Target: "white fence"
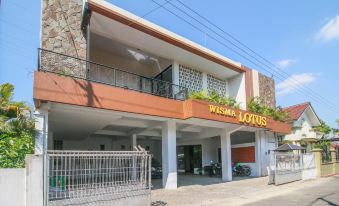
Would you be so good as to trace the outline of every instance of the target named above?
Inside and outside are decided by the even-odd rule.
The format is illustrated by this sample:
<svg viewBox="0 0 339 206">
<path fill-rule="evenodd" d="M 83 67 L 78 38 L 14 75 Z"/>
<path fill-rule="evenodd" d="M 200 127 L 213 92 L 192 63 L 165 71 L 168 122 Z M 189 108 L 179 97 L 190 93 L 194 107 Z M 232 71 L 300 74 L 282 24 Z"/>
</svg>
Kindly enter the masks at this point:
<svg viewBox="0 0 339 206">
<path fill-rule="evenodd" d="M 314 178 L 316 177 L 316 171 L 314 155 L 312 154 L 305 154 L 283 153 L 273 153 L 270 158 L 270 165 L 268 169 L 269 171 L 269 183 L 273 183 L 276 185 L 287 183 L 299 180 L 304 180 Z"/>
<path fill-rule="evenodd" d="M 151 177 L 151 156 L 144 151 L 126 151 L 122 152 L 116 151 L 47 151 L 47 166 L 46 170 L 47 176 L 45 185 L 47 190 L 48 205 L 124 205 L 128 203 L 122 201 L 134 199 L 135 202 L 140 201 L 149 205 L 150 203 Z"/>
</svg>

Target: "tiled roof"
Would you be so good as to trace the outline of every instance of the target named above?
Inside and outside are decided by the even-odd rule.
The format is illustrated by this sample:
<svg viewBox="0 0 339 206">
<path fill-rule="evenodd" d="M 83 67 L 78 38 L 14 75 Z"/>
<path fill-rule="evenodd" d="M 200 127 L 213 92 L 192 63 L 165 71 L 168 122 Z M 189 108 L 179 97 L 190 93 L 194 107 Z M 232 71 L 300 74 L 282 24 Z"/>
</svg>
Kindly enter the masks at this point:
<svg viewBox="0 0 339 206">
<path fill-rule="evenodd" d="M 289 116 L 289 120 L 294 121 L 294 120 L 298 120 L 299 118 L 305 110 L 307 108 L 310 106 L 310 102 L 307 102 L 303 103 L 291 106 L 284 108 L 285 111 L 288 112 Z"/>
</svg>

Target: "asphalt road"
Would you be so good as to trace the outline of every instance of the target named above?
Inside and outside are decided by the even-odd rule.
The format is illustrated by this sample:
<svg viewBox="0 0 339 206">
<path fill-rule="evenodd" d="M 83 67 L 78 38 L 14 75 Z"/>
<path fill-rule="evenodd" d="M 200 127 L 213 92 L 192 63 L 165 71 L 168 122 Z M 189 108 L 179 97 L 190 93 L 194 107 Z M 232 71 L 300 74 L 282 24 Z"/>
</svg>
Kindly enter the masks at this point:
<svg viewBox="0 0 339 206">
<path fill-rule="evenodd" d="M 312 186 L 305 187 L 301 189 L 296 190 L 290 193 L 285 193 L 282 195 L 275 196 L 270 198 L 261 200 L 247 204 L 247 206 L 257 205 L 264 206 L 273 206 L 271 205 L 278 206 L 319 206 L 339 206 L 339 176 L 331 177 L 331 181 Z"/>
</svg>

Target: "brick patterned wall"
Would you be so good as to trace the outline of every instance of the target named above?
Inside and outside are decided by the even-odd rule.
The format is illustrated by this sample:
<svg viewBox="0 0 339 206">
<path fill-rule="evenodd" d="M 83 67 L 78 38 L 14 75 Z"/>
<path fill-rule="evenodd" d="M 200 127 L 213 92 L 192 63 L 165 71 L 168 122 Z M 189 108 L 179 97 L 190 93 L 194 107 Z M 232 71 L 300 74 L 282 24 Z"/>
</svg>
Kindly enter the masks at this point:
<svg viewBox="0 0 339 206">
<path fill-rule="evenodd" d="M 87 43 L 81 29 L 82 7 L 82 0 L 43 0 L 42 3 L 41 32 L 41 48 L 75 57 L 86 59 L 86 53 Z M 80 77 L 86 77 L 86 64 L 80 62 L 66 57 L 57 56 L 50 53 L 41 53 L 41 66 L 43 66 L 45 70 L 70 74 L 76 74 Z M 63 68 L 56 65 L 63 63 Z M 65 63 L 70 66 L 65 68 Z"/>
<path fill-rule="evenodd" d="M 275 83 L 273 79 L 264 75 L 260 73 L 259 74 L 259 95 L 261 98 L 263 102 L 262 103 L 270 107 L 274 107 L 276 106 L 275 89 Z"/>
<path fill-rule="evenodd" d="M 232 156 L 232 161 L 236 163 L 255 163 L 255 148 L 254 146 L 250 146 L 248 147 L 232 148 L 231 154 Z"/>
<path fill-rule="evenodd" d="M 81 30 L 82 6 L 82 0 L 42 0 L 42 6 L 41 43 L 42 48 L 69 55 L 85 59 L 86 57 L 86 40 Z"/>
</svg>

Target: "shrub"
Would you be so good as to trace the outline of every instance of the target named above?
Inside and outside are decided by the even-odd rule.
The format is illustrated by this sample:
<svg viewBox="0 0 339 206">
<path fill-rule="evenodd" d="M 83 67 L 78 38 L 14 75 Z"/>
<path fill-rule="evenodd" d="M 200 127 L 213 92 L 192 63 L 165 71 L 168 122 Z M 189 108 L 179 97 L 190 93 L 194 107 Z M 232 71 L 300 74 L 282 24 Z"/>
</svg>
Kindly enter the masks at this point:
<svg viewBox="0 0 339 206">
<path fill-rule="evenodd" d="M 213 90 L 209 95 L 208 92 L 204 90 L 203 91 L 195 92 L 190 92 L 189 97 L 190 99 L 194 99 L 203 100 L 218 104 L 230 107 L 237 109 L 241 108 L 240 107 L 239 103 L 232 97 L 228 97 L 222 96 L 217 92 Z"/>
<path fill-rule="evenodd" d="M 34 121 L 31 119 L 29 107 L 23 102 L 17 102 L 12 100 L 13 93 L 14 89 L 13 85 L 7 83 L 0 86 L 0 168 L 17 168 L 24 167 L 25 159 L 26 154 L 32 154 L 34 150 L 34 136 L 35 132 L 34 127 Z"/>
<path fill-rule="evenodd" d="M 257 113 L 271 117 L 273 120 L 280 121 L 284 122 L 288 120 L 288 113 L 281 108 L 283 107 L 275 107 L 277 108 L 268 107 L 263 104 L 262 103 L 261 99 L 257 97 L 250 99 L 247 103 L 247 110 L 251 112 Z"/>
</svg>

